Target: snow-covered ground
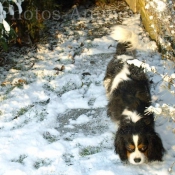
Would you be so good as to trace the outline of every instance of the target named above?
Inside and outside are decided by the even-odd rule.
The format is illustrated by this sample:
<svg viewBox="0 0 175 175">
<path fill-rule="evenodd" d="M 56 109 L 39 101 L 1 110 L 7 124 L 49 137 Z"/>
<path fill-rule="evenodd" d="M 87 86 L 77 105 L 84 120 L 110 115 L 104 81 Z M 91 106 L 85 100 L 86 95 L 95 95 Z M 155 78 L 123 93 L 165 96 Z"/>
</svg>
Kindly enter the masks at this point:
<svg viewBox="0 0 175 175">
<path fill-rule="evenodd" d="M 103 84 L 103 80 L 107 64 L 113 56 L 115 52 L 116 42 L 110 35 L 112 30 L 107 22 L 115 24 L 117 20 L 123 21 L 122 25 L 135 32 L 139 36 L 141 48 L 136 52 L 136 58 L 148 65 L 149 70 L 148 74 L 152 83 L 152 89 L 153 105 L 158 110 L 164 104 L 169 105 L 168 110 L 174 105 L 175 98 L 172 94 L 168 92 L 166 84 L 162 80 L 166 74 L 171 75 L 174 73 L 174 63 L 162 59 L 158 52 L 155 42 L 150 41 L 141 24 L 139 15 L 133 15 L 129 12 L 116 13 L 111 10 L 106 13 L 93 18 L 68 19 L 67 17 L 61 22 L 54 22 L 50 29 L 57 39 L 45 44 L 38 44 L 37 52 L 28 51 L 22 55 L 12 52 L 9 53 L 9 59 L 17 64 L 0 67 L 0 140 L 0 175 L 122 175 L 166 175 L 170 174 L 169 169 L 175 160 L 175 133 L 173 133 L 174 123 L 172 117 L 163 113 L 156 118 L 156 129 L 162 139 L 166 152 L 163 162 L 154 162 L 136 166 L 122 163 L 119 158 L 114 152 L 113 142 L 116 129 L 114 125 L 106 115 L 106 107 L 107 101 Z M 175 174 L 175 167 L 173 167 L 171 174 Z M 173 85 L 169 84 L 172 89 Z"/>
</svg>

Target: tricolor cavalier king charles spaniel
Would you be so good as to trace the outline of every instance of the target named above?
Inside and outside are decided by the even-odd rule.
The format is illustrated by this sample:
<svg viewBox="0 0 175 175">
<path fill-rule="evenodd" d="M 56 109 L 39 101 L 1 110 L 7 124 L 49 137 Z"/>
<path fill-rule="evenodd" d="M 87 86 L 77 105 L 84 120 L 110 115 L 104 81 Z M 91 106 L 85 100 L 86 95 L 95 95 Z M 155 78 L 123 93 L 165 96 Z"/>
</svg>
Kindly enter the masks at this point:
<svg viewBox="0 0 175 175">
<path fill-rule="evenodd" d="M 132 43 L 126 42 L 121 43 L 119 42 L 117 46 L 117 50 L 115 55 L 113 59 L 108 64 L 104 80 L 104 86 L 106 90 L 106 94 L 108 99 L 107 112 L 113 121 L 117 123 L 118 127 L 118 131 L 116 133 L 114 145 L 115 147 L 115 151 L 119 156 L 122 161 L 137 165 L 152 161 L 162 161 L 162 158 L 165 151 L 161 140 L 159 136 L 155 131 L 154 126 L 154 117 L 152 113 L 145 114 L 145 109 L 151 105 L 151 101 L 150 86 L 149 80 L 144 71 L 142 67 L 138 67 L 133 64 L 129 64 L 129 61 L 133 59 L 133 58 L 127 48 L 131 48 Z"/>
</svg>

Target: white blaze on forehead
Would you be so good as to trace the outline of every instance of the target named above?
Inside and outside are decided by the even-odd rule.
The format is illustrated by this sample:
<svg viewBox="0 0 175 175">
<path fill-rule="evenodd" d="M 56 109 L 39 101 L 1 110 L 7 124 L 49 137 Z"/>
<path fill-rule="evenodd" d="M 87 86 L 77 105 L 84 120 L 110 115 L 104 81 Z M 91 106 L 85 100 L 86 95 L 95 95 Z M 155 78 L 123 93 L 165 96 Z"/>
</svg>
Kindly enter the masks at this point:
<svg viewBox="0 0 175 175">
<path fill-rule="evenodd" d="M 128 118 L 129 119 L 133 122 L 135 123 L 141 119 L 141 116 L 135 112 L 130 111 L 126 109 L 125 109 L 122 114 L 122 115 L 126 115 Z"/>
<path fill-rule="evenodd" d="M 133 141 L 136 149 L 138 146 L 138 139 L 139 139 L 138 135 L 133 135 Z"/>
<path fill-rule="evenodd" d="M 110 91 L 110 95 L 113 91 L 113 90 L 117 88 L 120 82 L 128 80 L 130 80 L 130 79 L 127 75 L 131 74 L 130 73 L 128 69 L 128 65 L 126 64 L 125 63 L 122 69 L 115 77 L 112 83 L 111 90 Z"/>
</svg>

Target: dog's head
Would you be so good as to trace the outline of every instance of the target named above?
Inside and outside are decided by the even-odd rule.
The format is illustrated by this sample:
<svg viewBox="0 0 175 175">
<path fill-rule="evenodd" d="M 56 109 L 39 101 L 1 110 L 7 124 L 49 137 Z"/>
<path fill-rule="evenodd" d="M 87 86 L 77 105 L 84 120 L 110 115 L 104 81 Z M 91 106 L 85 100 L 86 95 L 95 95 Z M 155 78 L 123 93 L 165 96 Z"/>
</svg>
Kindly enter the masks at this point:
<svg viewBox="0 0 175 175">
<path fill-rule="evenodd" d="M 143 124 L 141 126 L 138 122 L 137 124 L 133 124 L 125 126 L 121 126 L 119 129 L 116 134 L 115 142 L 114 147 L 115 145 L 115 152 L 120 155 L 119 156 L 122 161 L 131 162 L 129 163 L 134 164 L 136 165 L 151 161 L 162 161 L 162 158 L 165 151 L 161 140 L 157 133 L 156 133 L 152 127 L 147 126 Z"/>
</svg>

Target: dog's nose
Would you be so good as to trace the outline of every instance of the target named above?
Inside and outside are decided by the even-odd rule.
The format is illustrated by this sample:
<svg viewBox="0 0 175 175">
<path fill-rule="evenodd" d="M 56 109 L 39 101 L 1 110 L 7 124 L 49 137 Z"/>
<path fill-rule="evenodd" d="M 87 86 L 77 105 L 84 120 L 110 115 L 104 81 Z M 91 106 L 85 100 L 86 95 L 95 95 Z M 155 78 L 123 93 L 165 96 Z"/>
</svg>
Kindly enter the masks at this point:
<svg viewBox="0 0 175 175">
<path fill-rule="evenodd" d="M 133 160 L 137 163 L 139 163 L 141 160 L 141 158 L 136 158 Z"/>
</svg>

